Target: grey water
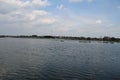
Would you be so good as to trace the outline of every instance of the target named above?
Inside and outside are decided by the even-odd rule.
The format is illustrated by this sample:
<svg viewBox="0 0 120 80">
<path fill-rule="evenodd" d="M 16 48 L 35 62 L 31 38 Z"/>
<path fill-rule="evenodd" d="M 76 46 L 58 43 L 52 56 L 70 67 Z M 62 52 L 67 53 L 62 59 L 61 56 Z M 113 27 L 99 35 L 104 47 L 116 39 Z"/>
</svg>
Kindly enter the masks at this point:
<svg viewBox="0 0 120 80">
<path fill-rule="evenodd" d="M 1 38 L 0 41 L 0 80 L 120 80 L 120 43 L 113 43 L 115 44 L 95 41 L 90 41 L 92 42 L 86 41 L 79 41 L 69 40 L 65 40 L 61 42 L 61 40 L 49 39 L 31 39 L 5 38 Z"/>
</svg>

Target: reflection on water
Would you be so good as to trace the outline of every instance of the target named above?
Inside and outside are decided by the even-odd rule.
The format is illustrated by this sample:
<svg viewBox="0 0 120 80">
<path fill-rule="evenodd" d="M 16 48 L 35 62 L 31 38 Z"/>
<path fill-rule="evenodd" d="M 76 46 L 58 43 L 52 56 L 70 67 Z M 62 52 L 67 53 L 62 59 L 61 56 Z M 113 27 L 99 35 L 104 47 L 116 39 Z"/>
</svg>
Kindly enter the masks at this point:
<svg viewBox="0 0 120 80">
<path fill-rule="evenodd" d="M 100 43 L 95 41 L 91 42 L 77 41 L 66 41 L 62 42 L 59 40 L 36 39 L 21 39 L 3 38 L 5 39 L 0 39 L 0 80 L 120 80 L 120 45 L 119 43 L 113 44 Z"/>
</svg>

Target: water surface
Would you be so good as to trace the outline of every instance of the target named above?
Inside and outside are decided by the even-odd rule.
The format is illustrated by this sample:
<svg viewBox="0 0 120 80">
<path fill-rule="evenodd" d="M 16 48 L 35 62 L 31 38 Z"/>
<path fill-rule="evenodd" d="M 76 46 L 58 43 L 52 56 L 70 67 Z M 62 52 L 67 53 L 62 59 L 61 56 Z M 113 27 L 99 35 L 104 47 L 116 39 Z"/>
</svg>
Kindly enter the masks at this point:
<svg viewBox="0 0 120 80">
<path fill-rule="evenodd" d="M 88 42 L 90 41 L 80 41 L 64 40 L 64 41 L 52 39 L 24 39 L 6 38 L 1 38 L 0 41 L 0 80 L 120 80 L 120 43 L 110 44 L 112 43 L 106 43 L 94 41 Z"/>
</svg>

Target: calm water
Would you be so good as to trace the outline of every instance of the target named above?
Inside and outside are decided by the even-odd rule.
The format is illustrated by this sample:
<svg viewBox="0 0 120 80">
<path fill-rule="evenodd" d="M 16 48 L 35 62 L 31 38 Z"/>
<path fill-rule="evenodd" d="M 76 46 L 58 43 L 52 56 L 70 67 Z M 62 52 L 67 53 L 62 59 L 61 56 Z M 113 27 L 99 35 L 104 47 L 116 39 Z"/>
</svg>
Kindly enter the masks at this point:
<svg viewBox="0 0 120 80">
<path fill-rule="evenodd" d="M 69 41 L 65 40 L 64 42 L 59 41 L 61 40 L 37 39 L 23 39 L 1 38 L 0 41 L 0 80 L 120 80 L 120 43 L 115 43 L 115 44 L 99 42 L 93 41 L 94 42 L 78 41 Z"/>
</svg>

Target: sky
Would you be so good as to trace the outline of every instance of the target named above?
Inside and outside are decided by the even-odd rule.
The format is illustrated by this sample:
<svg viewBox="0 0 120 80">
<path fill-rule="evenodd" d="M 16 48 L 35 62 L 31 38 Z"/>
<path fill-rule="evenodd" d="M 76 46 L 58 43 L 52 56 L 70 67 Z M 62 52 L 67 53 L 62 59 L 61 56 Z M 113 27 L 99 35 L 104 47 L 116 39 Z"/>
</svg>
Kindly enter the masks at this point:
<svg viewBox="0 0 120 80">
<path fill-rule="evenodd" d="M 120 37 L 120 0 L 0 0 L 0 35 L 46 35 L 65 36 L 76 36 L 95 37 L 102 37 L 106 36 L 115 37 Z"/>
</svg>

